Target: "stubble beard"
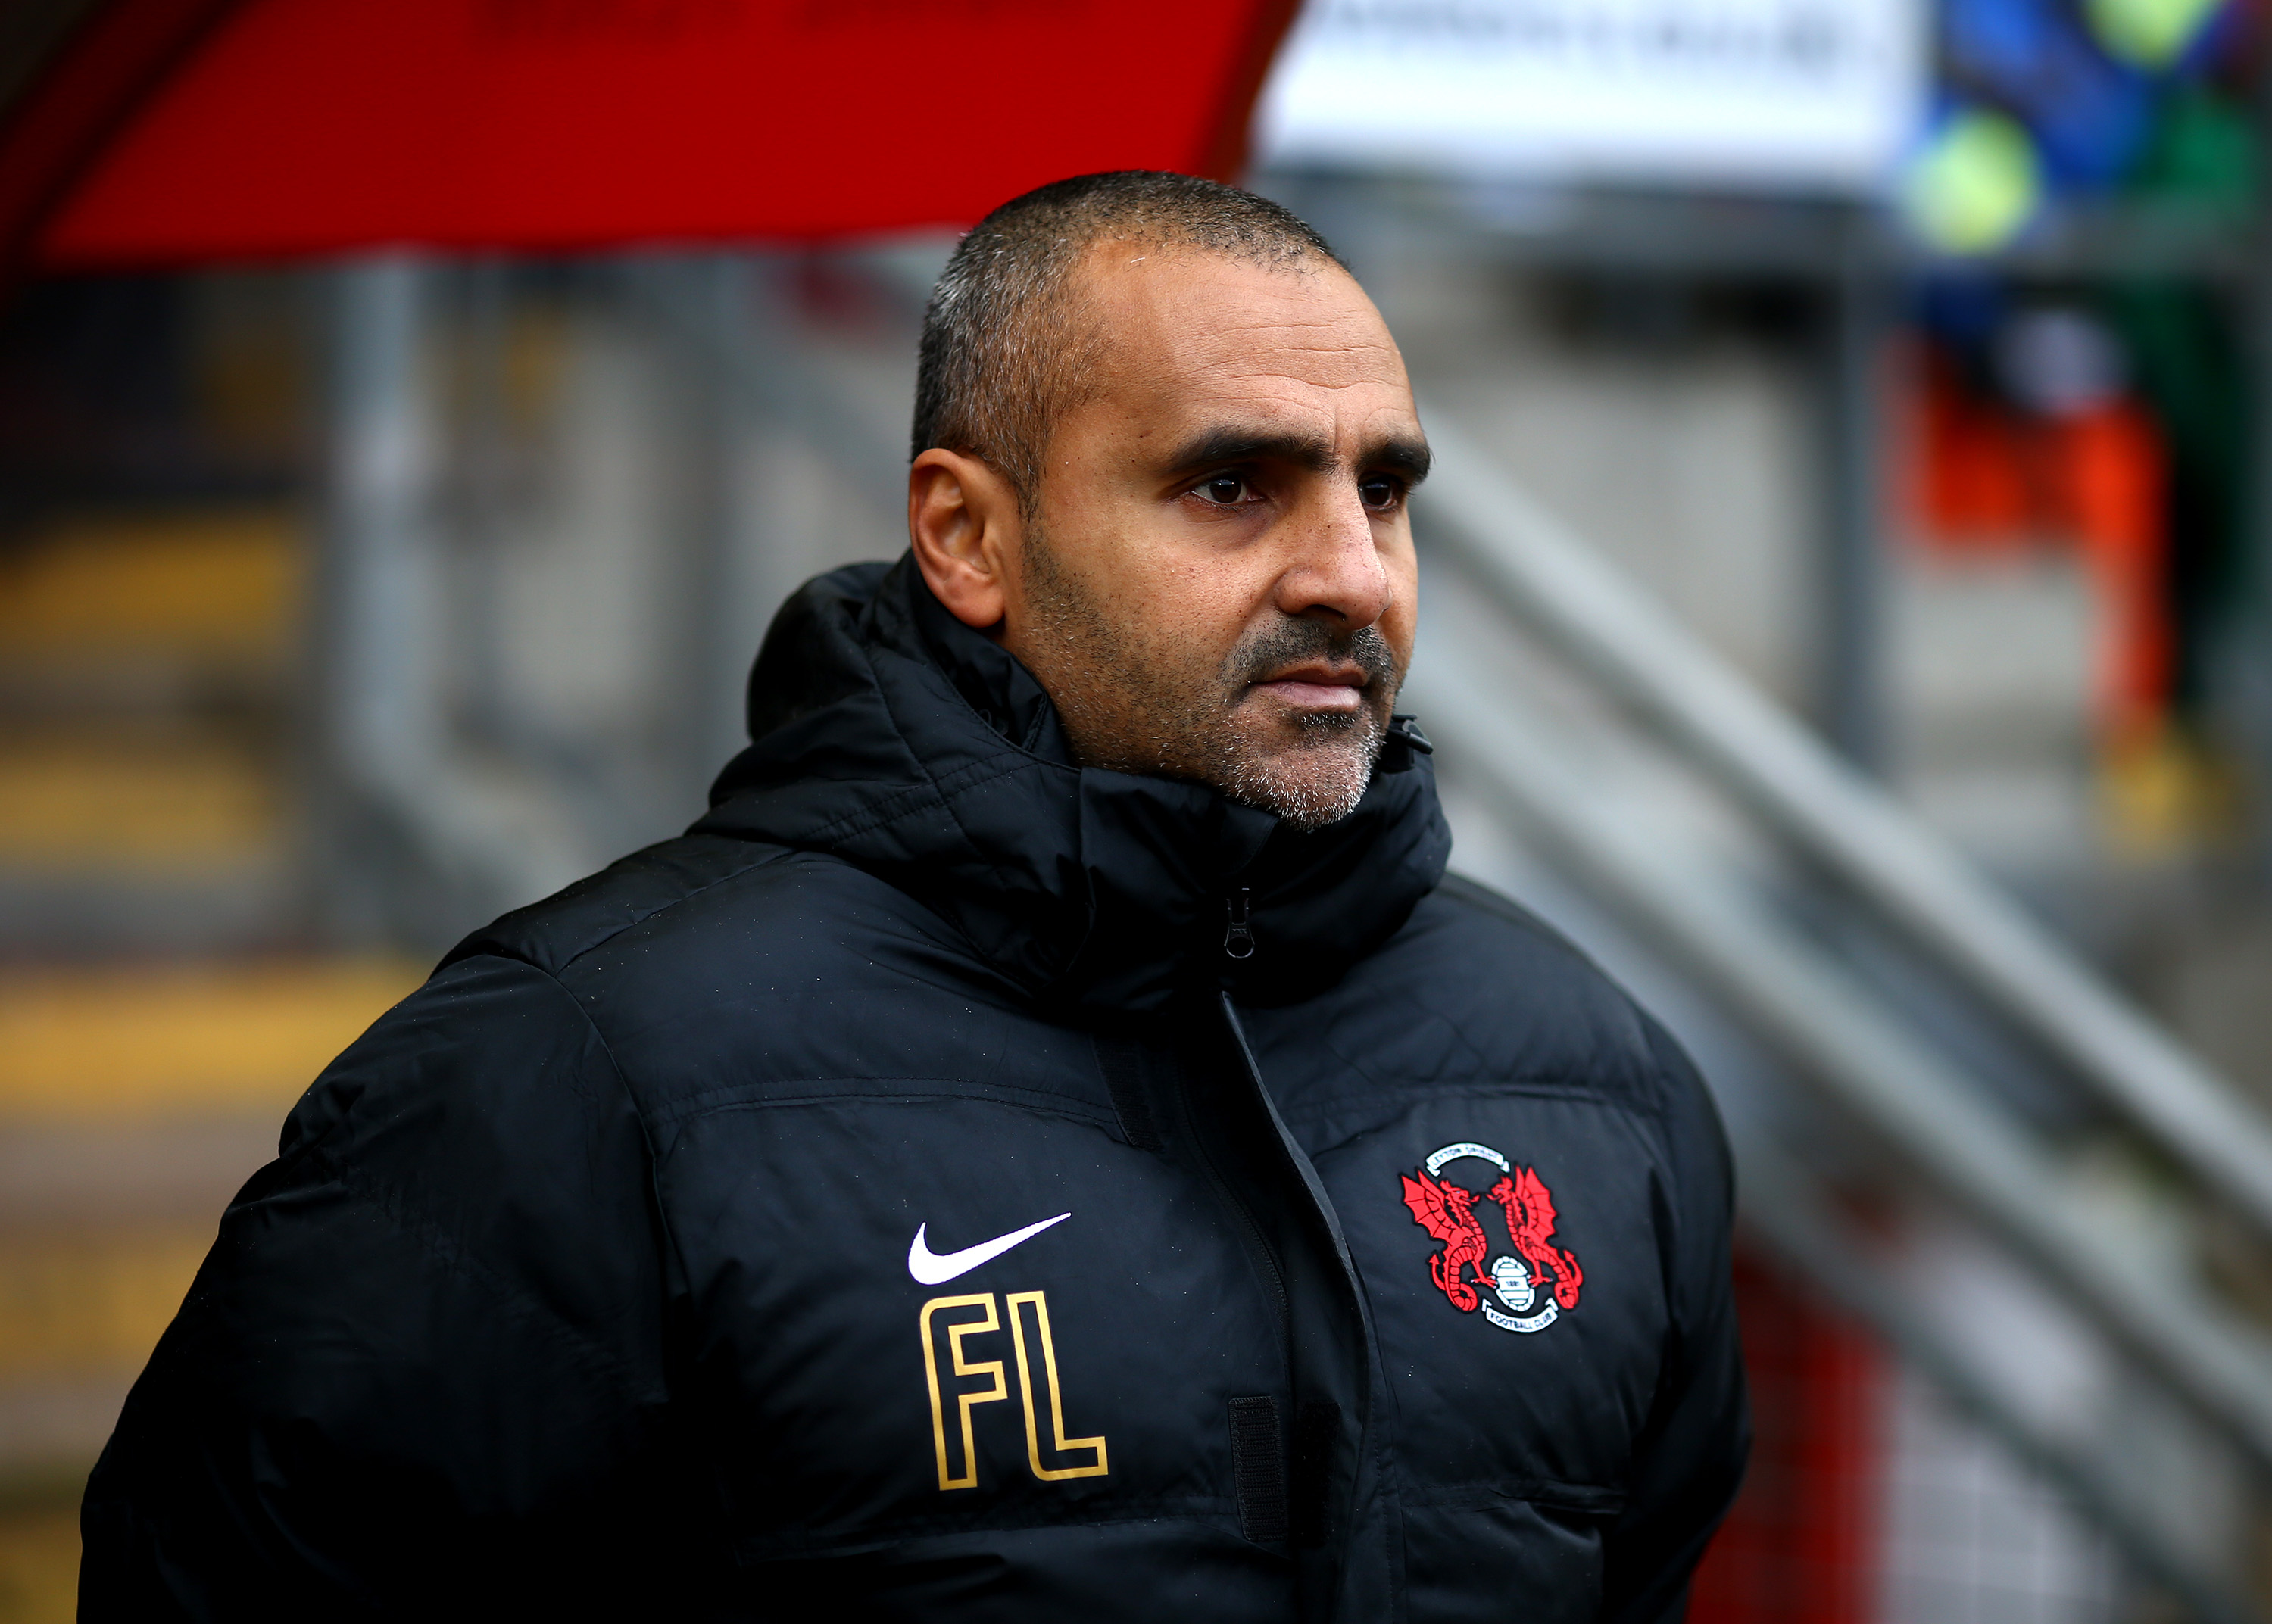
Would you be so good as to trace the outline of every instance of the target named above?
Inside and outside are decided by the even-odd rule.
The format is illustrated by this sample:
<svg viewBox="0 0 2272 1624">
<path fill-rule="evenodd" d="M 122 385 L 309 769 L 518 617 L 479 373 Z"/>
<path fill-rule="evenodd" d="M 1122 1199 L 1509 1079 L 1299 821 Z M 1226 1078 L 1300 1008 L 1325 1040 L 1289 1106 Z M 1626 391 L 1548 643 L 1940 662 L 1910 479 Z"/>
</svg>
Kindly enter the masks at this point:
<svg viewBox="0 0 2272 1624">
<path fill-rule="evenodd" d="M 1030 626 L 1024 658 L 1053 700 L 1080 765 L 1196 780 L 1306 831 L 1336 822 L 1354 812 L 1370 785 L 1401 674 L 1393 650 L 1376 626 L 1342 634 L 1320 622 L 1286 616 L 1244 638 L 1214 670 L 1205 670 L 1134 620 L 1114 621 L 1035 528 L 1028 529 L 1024 562 Z M 1368 675 L 1359 707 L 1330 712 L 1293 711 L 1251 689 L 1252 682 L 1304 659 L 1321 656 L 1359 665 Z"/>
</svg>

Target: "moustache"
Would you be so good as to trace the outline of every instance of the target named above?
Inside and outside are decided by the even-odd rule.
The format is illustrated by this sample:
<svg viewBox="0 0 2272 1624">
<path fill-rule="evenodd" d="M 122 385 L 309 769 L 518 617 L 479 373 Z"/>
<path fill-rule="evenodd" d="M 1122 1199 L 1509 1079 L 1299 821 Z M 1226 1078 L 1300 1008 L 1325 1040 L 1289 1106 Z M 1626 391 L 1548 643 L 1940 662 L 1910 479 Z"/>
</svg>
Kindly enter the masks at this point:
<svg viewBox="0 0 2272 1624">
<path fill-rule="evenodd" d="M 1323 659 L 1336 664 L 1355 664 L 1366 674 L 1366 688 L 1386 687 L 1393 692 L 1401 674 L 1395 655 L 1378 627 L 1368 626 L 1343 634 L 1321 622 L 1289 617 L 1242 640 L 1225 662 L 1226 686 L 1234 691 L 1267 678 L 1274 672 L 1307 660 Z"/>
</svg>

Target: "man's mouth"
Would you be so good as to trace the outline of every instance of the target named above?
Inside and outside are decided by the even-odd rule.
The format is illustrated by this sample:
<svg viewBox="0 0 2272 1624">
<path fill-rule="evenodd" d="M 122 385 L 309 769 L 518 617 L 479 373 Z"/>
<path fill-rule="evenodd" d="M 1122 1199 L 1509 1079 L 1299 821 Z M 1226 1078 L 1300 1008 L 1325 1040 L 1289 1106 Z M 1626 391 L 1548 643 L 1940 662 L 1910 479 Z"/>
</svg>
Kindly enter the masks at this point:
<svg viewBox="0 0 2272 1624">
<path fill-rule="evenodd" d="M 1254 688 L 1297 710 L 1318 711 L 1356 711 L 1362 707 L 1368 673 L 1359 665 L 1337 666 L 1325 661 L 1306 661 L 1253 683 Z"/>
</svg>

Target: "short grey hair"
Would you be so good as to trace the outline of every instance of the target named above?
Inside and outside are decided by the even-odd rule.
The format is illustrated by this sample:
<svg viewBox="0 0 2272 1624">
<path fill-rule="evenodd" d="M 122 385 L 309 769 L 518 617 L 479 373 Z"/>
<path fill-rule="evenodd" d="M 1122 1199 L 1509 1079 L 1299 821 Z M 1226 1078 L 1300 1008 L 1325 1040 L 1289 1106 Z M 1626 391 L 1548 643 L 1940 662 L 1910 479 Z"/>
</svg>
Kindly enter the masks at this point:
<svg viewBox="0 0 2272 1624">
<path fill-rule="evenodd" d="M 1046 444 L 1057 421 L 1080 400 L 1099 337 L 1080 317 L 1071 274 L 1093 248 L 1105 242 L 1221 254 L 1271 269 L 1346 264 L 1316 231 L 1278 204 L 1219 183 L 1170 172 L 1129 170 L 1083 175 L 1045 185 L 1000 205 L 967 234 L 949 260 L 929 301 L 922 334 L 910 456 L 936 446 L 981 458 L 1008 479 L 1029 512 L 1036 498 Z"/>
</svg>

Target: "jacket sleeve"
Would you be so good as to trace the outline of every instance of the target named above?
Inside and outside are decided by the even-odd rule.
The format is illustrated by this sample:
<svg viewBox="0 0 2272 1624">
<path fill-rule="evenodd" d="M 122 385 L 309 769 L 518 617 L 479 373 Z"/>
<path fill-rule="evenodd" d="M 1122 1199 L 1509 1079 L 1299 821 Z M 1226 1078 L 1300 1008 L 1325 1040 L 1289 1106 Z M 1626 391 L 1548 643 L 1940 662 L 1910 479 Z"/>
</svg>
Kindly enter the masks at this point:
<svg viewBox="0 0 2272 1624">
<path fill-rule="evenodd" d="M 237 1196 L 181 1309 L 138 1382 L 89 1484 L 83 1511 L 83 1620 L 437 1618 L 581 1614 L 625 1582 L 625 1552 L 654 1556 L 669 1517 L 663 1323 L 667 1270 L 645 1136 L 623 1082 L 584 1009 L 551 975 L 504 957 L 476 957 L 452 964 L 379 1022 L 324 1073 L 288 1120 L 280 1155 Z M 656 1605 L 651 1585 L 626 1616 Z"/>
<path fill-rule="evenodd" d="M 1733 1300 L 1730 1248 L 1734 1195 L 1733 1171 L 1723 1130 L 1705 1085 L 1679 1047 L 1651 1021 L 1648 1035 L 1667 1079 L 1666 1160 L 1658 1219 L 1673 1315 L 1664 1368 L 1628 1484 L 1626 1505 L 1606 1537 L 1603 1618 L 1609 1624 L 1673 1624 L 1685 1615 L 1689 1578 L 1741 1483 L 1752 1441 L 1742 1352 Z"/>
</svg>

